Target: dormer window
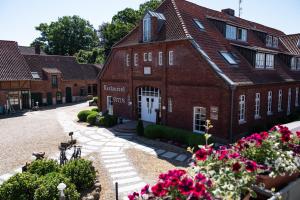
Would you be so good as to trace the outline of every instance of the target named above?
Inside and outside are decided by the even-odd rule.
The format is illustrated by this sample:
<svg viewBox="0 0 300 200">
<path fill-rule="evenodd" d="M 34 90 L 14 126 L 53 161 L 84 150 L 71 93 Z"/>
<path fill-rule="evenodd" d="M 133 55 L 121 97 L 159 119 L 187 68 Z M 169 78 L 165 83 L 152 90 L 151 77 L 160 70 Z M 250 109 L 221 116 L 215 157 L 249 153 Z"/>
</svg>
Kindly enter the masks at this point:
<svg viewBox="0 0 300 200">
<path fill-rule="evenodd" d="M 238 64 L 234 57 L 231 53 L 227 52 L 220 52 L 221 54 L 228 63 L 232 65 L 237 65 Z"/>
<path fill-rule="evenodd" d="M 257 69 L 274 69 L 274 65 L 275 55 L 271 54 L 269 54 L 259 52 L 257 53 L 256 54 L 255 68 Z"/>
<path fill-rule="evenodd" d="M 292 57 L 291 60 L 291 70 L 292 70 L 296 71 L 297 69 L 297 71 L 300 70 L 300 58 L 294 57 Z"/>
<path fill-rule="evenodd" d="M 269 35 L 267 35 L 266 38 L 266 46 L 269 47 L 274 48 L 278 48 L 278 46 L 279 42 L 278 37 L 273 36 Z"/>
<path fill-rule="evenodd" d="M 143 42 L 147 42 L 151 41 L 151 18 L 149 14 L 148 14 L 144 17 L 143 22 Z"/>
<path fill-rule="evenodd" d="M 230 25 L 226 25 L 226 38 L 232 40 L 237 40 L 246 42 L 247 40 L 247 31 L 246 29 L 240 28 L 233 26 Z"/>
</svg>

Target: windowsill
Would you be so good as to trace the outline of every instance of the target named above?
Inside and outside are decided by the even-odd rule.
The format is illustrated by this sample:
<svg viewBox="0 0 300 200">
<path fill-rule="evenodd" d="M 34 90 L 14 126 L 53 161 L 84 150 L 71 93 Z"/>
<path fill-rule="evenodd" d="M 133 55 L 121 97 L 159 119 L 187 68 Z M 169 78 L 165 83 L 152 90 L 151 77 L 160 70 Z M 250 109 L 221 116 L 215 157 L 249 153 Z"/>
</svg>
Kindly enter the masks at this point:
<svg viewBox="0 0 300 200">
<path fill-rule="evenodd" d="M 273 112 L 268 112 L 267 114 L 268 116 L 272 116 L 273 114 Z"/>
<path fill-rule="evenodd" d="M 255 116 L 255 120 L 257 120 L 261 119 L 261 116 Z"/>
<path fill-rule="evenodd" d="M 264 71 L 262 70 L 267 71 L 271 71 L 275 70 L 274 66 L 273 68 L 259 67 L 260 68 L 256 67 L 255 66 L 255 70 L 257 70 Z"/>
<path fill-rule="evenodd" d="M 200 131 L 194 130 L 193 132 L 197 134 L 202 134 L 202 135 L 206 133 L 204 131 Z"/>
<path fill-rule="evenodd" d="M 246 120 L 239 120 L 239 124 L 241 125 L 246 123 Z"/>
</svg>

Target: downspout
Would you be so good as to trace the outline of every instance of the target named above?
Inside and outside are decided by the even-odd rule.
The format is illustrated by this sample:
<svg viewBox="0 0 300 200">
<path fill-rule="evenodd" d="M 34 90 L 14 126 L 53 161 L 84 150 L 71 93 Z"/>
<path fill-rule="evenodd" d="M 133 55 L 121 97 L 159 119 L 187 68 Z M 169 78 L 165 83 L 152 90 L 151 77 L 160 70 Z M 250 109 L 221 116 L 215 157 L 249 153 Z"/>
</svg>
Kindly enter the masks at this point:
<svg viewBox="0 0 300 200">
<path fill-rule="evenodd" d="M 231 144 L 233 141 L 233 120 L 234 104 L 234 93 L 236 89 L 236 87 L 237 86 L 233 85 L 230 87 L 231 91 L 231 104 L 230 119 L 230 123 L 229 138 Z"/>
</svg>

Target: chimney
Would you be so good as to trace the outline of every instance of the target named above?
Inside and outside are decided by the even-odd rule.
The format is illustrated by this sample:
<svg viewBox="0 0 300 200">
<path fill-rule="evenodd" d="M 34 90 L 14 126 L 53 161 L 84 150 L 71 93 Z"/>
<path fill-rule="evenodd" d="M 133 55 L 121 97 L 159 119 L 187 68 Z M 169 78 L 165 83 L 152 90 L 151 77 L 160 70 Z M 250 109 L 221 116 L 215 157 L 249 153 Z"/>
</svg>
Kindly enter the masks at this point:
<svg viewBox="0 0 300 200">
<path fill-rule="evenodd" d="M 226 8 L 228 9 L 224 9 L 223 8 L 222 13 L 224 13 L 231 16 L 235 16 L 235 10 L 234 10 L 230 8 Z"/>
<path fill-rule="evenodd" d="M 40 44 L 36 43 L 35 46 L 35 54 L 39 54 L 38 55 L 41 53 L 41 49 Z"/>
</svg>

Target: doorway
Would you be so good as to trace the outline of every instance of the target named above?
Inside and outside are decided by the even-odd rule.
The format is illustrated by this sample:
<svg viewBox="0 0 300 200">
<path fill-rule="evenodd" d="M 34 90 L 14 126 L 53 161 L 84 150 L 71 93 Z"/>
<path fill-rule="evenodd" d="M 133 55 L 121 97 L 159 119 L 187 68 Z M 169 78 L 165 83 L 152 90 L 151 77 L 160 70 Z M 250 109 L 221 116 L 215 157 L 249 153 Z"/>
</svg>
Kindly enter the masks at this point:
<svg viewBox="0 0 300 200">
<path fill-rule="evenodd" d="M 66 103 L 72 103 L 72 91 L 70 87 L 66 87 Z"/>
</svg>

